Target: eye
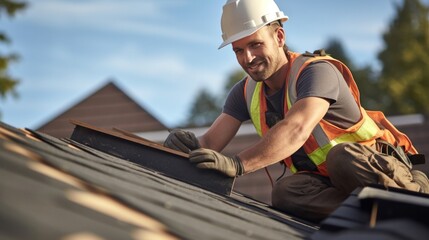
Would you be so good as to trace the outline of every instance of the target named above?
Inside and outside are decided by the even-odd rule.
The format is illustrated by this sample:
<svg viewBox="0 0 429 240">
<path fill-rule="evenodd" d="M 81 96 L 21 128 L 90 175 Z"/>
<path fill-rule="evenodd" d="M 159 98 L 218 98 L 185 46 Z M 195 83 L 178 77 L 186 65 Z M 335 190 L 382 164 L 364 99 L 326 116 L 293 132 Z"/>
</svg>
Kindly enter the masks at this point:
<svg viewBox="0 0 429 240">
<path fill-rule="evenodd" d="M 237 55 L 242 53 L 243 51 L 243 49 L 233 49 L 234 53 Z"/>
<path fill-rule="evenodd" d="M 262 44 L 263 43 L 257 42 L 255 43 L 254 43 L 250 46 L 254 49 L 260 47 Z"/>
</svg>

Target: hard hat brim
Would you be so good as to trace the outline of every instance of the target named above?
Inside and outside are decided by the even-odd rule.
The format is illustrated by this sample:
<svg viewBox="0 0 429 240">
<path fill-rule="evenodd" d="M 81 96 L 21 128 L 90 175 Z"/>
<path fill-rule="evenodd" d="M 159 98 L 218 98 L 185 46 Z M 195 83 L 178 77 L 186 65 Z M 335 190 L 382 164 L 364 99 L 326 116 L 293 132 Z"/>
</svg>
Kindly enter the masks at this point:
<svg viewBox="0 0 429 240">
<path fill-rule="evenodd" d="M 249 29 L 238 33 L 230 37 L 224 41 L 222 43 L 218 48 L 218 50 L 233 42 L 243 38 L 251 35 L 259 30 L 263 27 L 267 25 L 268 24 L 262 24 L 262 25 L 256 28 Z M 270 22 L 272 22 L 280 20 L 283 22 L 285 22 L 288 20 L 288 16 L 284 15 L 281 17 Z"/>
</svg>

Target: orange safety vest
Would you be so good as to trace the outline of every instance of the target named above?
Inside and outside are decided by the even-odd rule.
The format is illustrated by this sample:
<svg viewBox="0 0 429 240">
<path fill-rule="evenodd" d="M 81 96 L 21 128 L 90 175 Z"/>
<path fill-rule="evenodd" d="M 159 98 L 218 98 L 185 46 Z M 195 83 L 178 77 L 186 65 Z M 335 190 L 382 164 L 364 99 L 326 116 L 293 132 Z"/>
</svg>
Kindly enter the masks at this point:
<svg viewBox="0 0 429 240">
<path fill-rule="evenodd" d="M 337 144 L 347 142 L 356 142 L 367 145 L 373 145 L 376 139 L 382 139 L 396 146 L 403 146 L 405 153 L 416 154 L 418 153 L 407 136 L 396 129 L 387 119 L 381 111 L 367 111 L 361 106 L 358 88 L 353 78 L 351 71 L 341 62 L 329 56 L 322 54 L 300 54 L 292 52 L 289 61 L 291 62 L 288 76 L 285 79 L 286 83 L 285 94 L 284 115 L 292 107 L 296 100 L 297 95 L 296 86 L 301 71 L 312 62 L 321 61 L 327 61 L 336 67 L 343 76 L 349 87 L 349 89 L 360 109 L 361 115 L 361 119 L 354 125 L 347 129 L 343 129 L 336 126 L 323 119 L 317 124 L 312 133 L 303 146 L 304 150 L 312 162 L 317 166 L 318 174 L 328 176 L 325 160 L 327 155 L 331 148 Z M 269 129 L 265 117 L 265 113 L 267 110 L 267 105 L 264 92 L 263 82 L 257 82 L 247 77 L 244 89 L 244 93 L 247 105 L 252 122 L 258 134 L 262 137 Z M 298 172 L 289 156 L 284 161 L 293 173 Z"/>
</svg>

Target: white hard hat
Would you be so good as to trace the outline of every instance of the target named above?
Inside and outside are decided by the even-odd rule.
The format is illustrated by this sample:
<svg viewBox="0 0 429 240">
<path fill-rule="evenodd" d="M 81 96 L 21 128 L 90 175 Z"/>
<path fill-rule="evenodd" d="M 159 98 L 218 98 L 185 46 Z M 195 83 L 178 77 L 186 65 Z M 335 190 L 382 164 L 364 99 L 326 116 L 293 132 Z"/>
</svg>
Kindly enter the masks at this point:
<svg viewBox="0 0 429 240">
<path fill-rule="evenodd" d="M 264 26 L 274 21 L 279 20 L 283 22 L 287 21 L 288 17 L 280 10 L 274 0 L 228 0 L 223 7 L 223 11 L 221 19 L 221 25 L 223 42 L 219 47 L 219 49 L 235 41 L 248 36 L 254 33 Z"/>
</svg>

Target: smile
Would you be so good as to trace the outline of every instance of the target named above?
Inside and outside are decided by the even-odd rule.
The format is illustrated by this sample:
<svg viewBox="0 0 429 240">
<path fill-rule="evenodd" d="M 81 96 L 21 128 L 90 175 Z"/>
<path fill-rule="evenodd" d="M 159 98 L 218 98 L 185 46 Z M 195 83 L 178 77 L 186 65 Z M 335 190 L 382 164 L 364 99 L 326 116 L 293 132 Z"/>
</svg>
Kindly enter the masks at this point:
<svg viewBox="0 0 429 240">
<path fill-rule="evenodd" d="M 247 67 L 249 71 L 253 71 L 257 70 L 261 65 L 262 67 L 263 62 L 262 61 L 260 62 L 249 65 L 247 66 L 249 67 Z"/>
</svg>

